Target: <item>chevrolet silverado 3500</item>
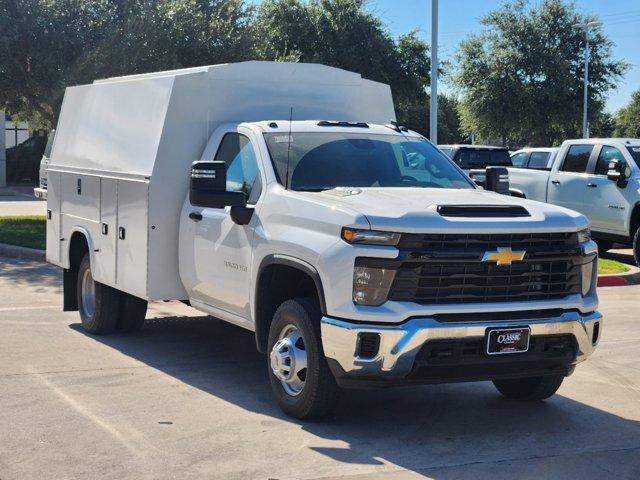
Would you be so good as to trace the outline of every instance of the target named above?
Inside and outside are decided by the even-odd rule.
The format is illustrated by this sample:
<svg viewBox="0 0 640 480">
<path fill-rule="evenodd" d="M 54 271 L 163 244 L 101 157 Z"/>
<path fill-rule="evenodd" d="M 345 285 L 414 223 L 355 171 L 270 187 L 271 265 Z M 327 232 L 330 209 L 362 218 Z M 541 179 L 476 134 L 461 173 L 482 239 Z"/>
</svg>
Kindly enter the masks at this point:
<svg viewBox="0 0 640 480">
<path fill-rule="evenodd" d="M 78 310 L 85 330 L 92 334 L 134 331 L 143 326 L 148 300 L 182 300 L 197 309 L 255 332 L 257 349 L 266 354 L 266 367 L 276 400 L 285 412 L 301 419 L 326 414 L 343 387 L 489 380 L 507 397 L 536 401 L 551 396 L 576 366 L 593 352 L 603 330 L 596 292 L 597 247 L 590 238 L 587 218 L 571 210 L 481 190 L 452 162 L 424 137 L 388 121 L 395 119 L 390 88 L 348 72 L 319 65 L 249 62 L 109 79 L 67 89 L 48 170 L 47 260 L 64 268 L 64 310 Z"/>
<path fill-rule="evenodd" d="M 584 214 L 590 221 L 593 236 L 599 247 L 600 252 L 607 251 L 616 243 L 632 246 L 636 263 L 640 266 L 640 139 L 606 138 L 567 140 L 562 144 L 550 168 L 543 170 L 535 170 L 516 168 L 508 168 L 512 194 L 569 208 Z"/>
</svg>

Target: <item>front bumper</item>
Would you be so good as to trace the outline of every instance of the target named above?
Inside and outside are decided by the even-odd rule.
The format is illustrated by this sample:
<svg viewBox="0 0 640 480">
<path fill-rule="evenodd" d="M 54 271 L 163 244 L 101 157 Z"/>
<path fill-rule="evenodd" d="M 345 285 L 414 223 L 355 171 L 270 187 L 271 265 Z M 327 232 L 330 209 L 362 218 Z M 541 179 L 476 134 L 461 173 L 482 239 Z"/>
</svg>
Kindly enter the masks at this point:
<svg viewBox="0 0 640 480">
<path fill-rule="evenodd" d="M 47 198 L 47 189 L 39 187 L 35 187 L 37 188 L 34 188 L 34 196 L 39 199 L 46 200 Z"/>
<path fill-rule="evenodd" d="M 401 324 L 387 325 L 356 323 L 324 316 L 321 322 L 321 331 L 323 348 L 331 369 L 340 384 L 347 387 L 351 382 L 380 384 L 403 383 L 437 383 L 451 381 L 487 380 L 495 378 L 511 378 L 557 373 L 570 374 L 576 364 L 584 360 L 594 351 L 602 332 L 602 316 L 598 311 L 583 315 L 577 311 L 568 311 L 550 318 L 530 318 L 518 321 L 516 313 L 513 320 L 466 322 L 440 322 L 432 318 L 414 318 Z M 530 326 L 531 338 L 547 336 L 560 336 L 573 337 L 572 344 L 576 347 L 570 358 L 544 363 L 537 357 L 531 357 L 532 361 L 519 363 L 526 354 L 501 355 L 499 360 L 495 356 L 477 357 L 475 364 L 460 363 L 436 377 L 416 377 L 417 363 L 416 358 L 423 347 L 434 342 L 449 340 L 480 340 L 485 338 L 487 329 L 513 327 Z M 379 346 L 376 354 L 366 359 L 359 355 L 361 336 L 365 332 L 379 335 Z M 549 369 L 542 369 L 543 365 Z"/>
</svg>

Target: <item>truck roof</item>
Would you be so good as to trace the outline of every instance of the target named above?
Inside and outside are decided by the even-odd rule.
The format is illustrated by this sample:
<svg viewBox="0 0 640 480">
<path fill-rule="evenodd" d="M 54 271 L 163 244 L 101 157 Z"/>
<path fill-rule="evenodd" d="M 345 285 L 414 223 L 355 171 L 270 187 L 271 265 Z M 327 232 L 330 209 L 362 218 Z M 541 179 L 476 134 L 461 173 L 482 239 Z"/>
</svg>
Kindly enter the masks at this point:
<svg viewBox="0 0 640 480">
<path fill-rule="evenodd" d="M 342 132 L 372 134 L 376 135 L 402 135 L 412 137 L 423 137 L 417 133 L 409 130 L 399 132 L 391 125 L 384 125 L 362 122 L 344 122 L 333 120 L 319 120 L 303 120 L 290 122 L 289 120 L 273 120 L 253 122 L 248 122 L 249 124 L 257 126 L 260 130 L 266 133 L 272 133 L 305 132 L 326 132 L 337 133 Z"/>
<path fill-rule="evenodd" d="M 507 147 L 498 146 L 482 145 L 460 144 L 447 144 L 443 145 L 438 145 L 439 148 L 467 149 L 484 150 L 508 150 Z"/>
<path fill-rule="evenodd" d="M 557 152 L 559 149 L 559 147 L 526 147 L 513 152 L 513 154 L 515 154 L 521 152 Z"/>
<path fill-rule="evenodd" d="M 596 144 L 604 142 L 615 143 L 619 143 L 623 144 L 627 146 L 640 146 L 640 139 L 628 138 L 591 138 L 589 139 L 575 139 L 565 140 L 564 144 Z"/>
</svg>

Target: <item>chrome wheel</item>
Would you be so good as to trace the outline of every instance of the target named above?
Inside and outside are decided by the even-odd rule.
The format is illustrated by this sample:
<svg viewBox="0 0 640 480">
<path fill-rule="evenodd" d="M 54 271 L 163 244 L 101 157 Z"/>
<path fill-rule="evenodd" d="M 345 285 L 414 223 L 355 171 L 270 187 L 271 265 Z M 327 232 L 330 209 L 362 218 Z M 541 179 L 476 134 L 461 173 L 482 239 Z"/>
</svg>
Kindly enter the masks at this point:
<svg viewBox="0 0 640 480">
<path fill-rule="evenodd" d="M 292 396 L 296 396 L 300 394 L 304 388 L 307 370 L 307 355 L 303 338 L 298 328 L 293 325 L 287 325 L 281 332 L 270 353 L 270 367 L 275 377 L 281 382 L 282 386 L 286 393 Z"/>
<path fill-rule="evenodd" d="M 81 307 L 85 317 L 90 318 L 93 316 L 95 309 L 95 283 L 92 277 L 90 269 L 88 268 L 84 270 L 81 283 Z"/>
</svg>

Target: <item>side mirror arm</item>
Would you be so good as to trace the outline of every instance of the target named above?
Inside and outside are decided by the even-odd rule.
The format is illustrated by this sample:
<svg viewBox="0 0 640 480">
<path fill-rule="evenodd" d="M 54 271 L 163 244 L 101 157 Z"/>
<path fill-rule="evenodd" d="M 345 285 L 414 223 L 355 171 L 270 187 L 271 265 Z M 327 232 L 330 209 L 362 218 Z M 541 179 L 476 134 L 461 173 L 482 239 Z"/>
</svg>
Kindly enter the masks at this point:
<svg viewBox="0 0 640 480">
<path fill-rule="evenodd" d="M 239 225 L 247 225 L 250 221 L 253 215 L 254 211 L 254 207 L 242 206 L 232 206 L 230 210 L 230 216 L 233 222 Z"/>
</svg>

